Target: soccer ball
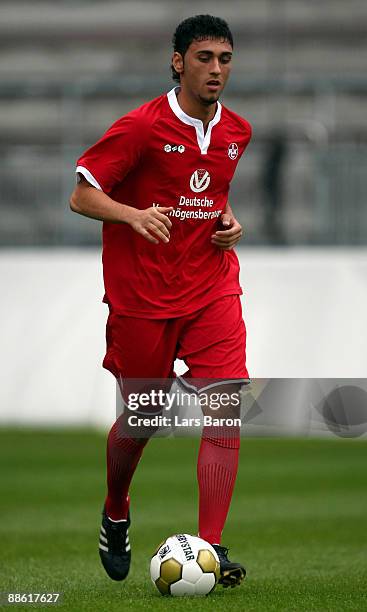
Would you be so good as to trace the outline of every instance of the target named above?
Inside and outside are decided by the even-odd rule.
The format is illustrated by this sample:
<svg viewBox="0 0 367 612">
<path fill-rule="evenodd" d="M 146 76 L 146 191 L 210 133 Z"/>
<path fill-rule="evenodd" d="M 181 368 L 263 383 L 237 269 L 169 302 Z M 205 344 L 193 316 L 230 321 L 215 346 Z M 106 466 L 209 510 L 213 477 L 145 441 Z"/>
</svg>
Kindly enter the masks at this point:
<svg viewBox="0 0 367 612">
<path fill-rule="evenodd" d="M 151 559 L 150 568 L 151 579 L 162 595 L 182 596 L 187 595 L 206 595 L 213 590 L 219 578 L 220 569 L 219 560 L 216 552 L 210 544 L 201 538 L 186 534 L 177 534 L 169 537 L 161 543 Z"/>
</svg>

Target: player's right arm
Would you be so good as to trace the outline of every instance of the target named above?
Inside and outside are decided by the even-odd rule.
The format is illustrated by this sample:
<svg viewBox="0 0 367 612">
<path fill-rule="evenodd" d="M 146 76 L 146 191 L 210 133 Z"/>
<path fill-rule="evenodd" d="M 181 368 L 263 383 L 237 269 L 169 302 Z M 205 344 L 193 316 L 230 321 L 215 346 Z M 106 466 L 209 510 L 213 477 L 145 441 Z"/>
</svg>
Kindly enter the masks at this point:
<svg viewBox="0 0 367 612">
<path fill-rule="evenodd" d="M 118 202 L 109 197 L 106 193 L 94 187 L 82 176 L 80 176 L 80 181 L 76 186 L 70 198 L 70 206 L 72 211 L 87 217 L 102 221 L 117 223 L 125 223 L 131 226 L 133 230 L 140 234 L 147 240 L 152 243 L 157 244 L 161 241 L 165 243 L 169 242 L 170 236 L 171 222 L 165 213 L 171 211 L 173 207 L 152 207 L 141 210 Z"/>
</svg>

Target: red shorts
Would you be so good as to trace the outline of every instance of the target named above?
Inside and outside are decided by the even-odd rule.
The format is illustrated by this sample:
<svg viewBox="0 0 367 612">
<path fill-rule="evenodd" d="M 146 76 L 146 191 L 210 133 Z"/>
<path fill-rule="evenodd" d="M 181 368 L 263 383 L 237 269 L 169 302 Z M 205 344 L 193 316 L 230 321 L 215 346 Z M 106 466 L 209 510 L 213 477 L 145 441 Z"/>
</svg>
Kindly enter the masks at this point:
<svg viewBox="0 0 367 612">
<path fill-rule="evenodd" d="M 229 382 L 237 380 L 247 381 L 248 377 L 246 366 L 246 330 L 242 315 L 241 301 L 238 295 L 230 295 L 220 298 L 203 308 L 183 317 L 168 319 L 143 319 L 115 314 L 112 310 L 108 318 L 106 332 L 107 351 L 102 365 L 118 379 L 141 378 L 154 378 L 165 379 L 174 377 L 173 365 L 176 358 L 184 360 L 190 370 L 183 377 L 194 379 L 215 379 Z"/>
<path fill-rule="evenodd" d="M 102 366 L 112 372 L 117 379 L 167 379 L 175 377 L 173 366 L 176 358 L 183 359 L 190 370 L 184 375 L 184 379 L 195 379 L 195 386 L 200 389 L 208 385 L 208 379 L 215 379 L 224 382 L 248 382 L 248 373 L 246 367 L 246 330 L 242 315 L 241 303 L 238 295 L 230 295 L 218 299 L 201 309 L 183 317 L 167 319 L 145 319 L 119 315 L 111 311 L 108 318 L 106 332 L 107 351 Z"/>
</svg>

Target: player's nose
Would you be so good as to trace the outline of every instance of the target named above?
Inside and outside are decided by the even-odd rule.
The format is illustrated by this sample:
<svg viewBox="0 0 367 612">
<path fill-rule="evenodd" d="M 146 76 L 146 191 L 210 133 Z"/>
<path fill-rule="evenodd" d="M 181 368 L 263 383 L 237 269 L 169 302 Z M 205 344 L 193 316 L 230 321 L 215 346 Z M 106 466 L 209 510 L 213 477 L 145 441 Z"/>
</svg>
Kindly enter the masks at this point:
<svg viewBox="0 0 367 612">
<path fill-rule="evenodd" d="M 218 58 L 214 58 L 212 61 L 210 68 L 210 74 L 217 75 L 219 75 L 221 72 L 221 66 Z"/>
</svg>

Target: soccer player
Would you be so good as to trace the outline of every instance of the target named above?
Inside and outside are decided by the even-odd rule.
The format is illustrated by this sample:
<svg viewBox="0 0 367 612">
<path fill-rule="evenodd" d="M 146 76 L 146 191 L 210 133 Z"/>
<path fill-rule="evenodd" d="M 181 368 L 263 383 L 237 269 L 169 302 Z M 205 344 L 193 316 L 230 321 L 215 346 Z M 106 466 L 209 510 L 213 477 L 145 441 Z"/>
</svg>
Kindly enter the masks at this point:
<svg viewBox="0 0 367 612">
<path fill-rule="evenodd" d="M 105 290 L 104 300 L 109 307 L 106 335 L 107 349 L 103 364 L 120 381 L 132 379 L 170 379 L 174 376 L 173 365 L 177 357 L 184 360 L 189 369 L 188 377 L 196 382 L 196 388 L 209 396 L 219 390 L 237 391 L 248 379 L 245 350 L 246 332 L 240 304 L 239 263 L 233 248 L 241 238 L 242 228 L 233 215 L 228 199 L 229 186 L 238 162 L 251 137 L 251 128 L 248 122 L 221 104 L 219 99 L 231 71 L 233 44 L 232 33 L 224 20 L 207 15 L 199 15 L 187 19 L 178 25 L 173 38 L 172 75 L 178 86 L 117 120 L 101 139 L 79 158 L 76 169 L 78 182 L 70 200 L 71 210 L 103 222 L 103 263 Z M 203 427 L 197 466 L 199 493 L 199 536 L 214 545 L 220 560 L 221 583 L 225 586 L 239 585 L 246 575 L 241 563 L 228 561 L 228 548 L 221 545 L 221 536 L 229 508 L 237 473 L 240 438 L 239 428 Z M 130 521 L 129 486 L 150 434 L 135 434 L 127 427 L 126 410 L 110 430 L 107 445 L 107 493 L 102 516 L 99 551 L 104 568 L 113 580 L 123 580 L 128 574 L 131 555 L 128 532 Z"/>
</svg>

